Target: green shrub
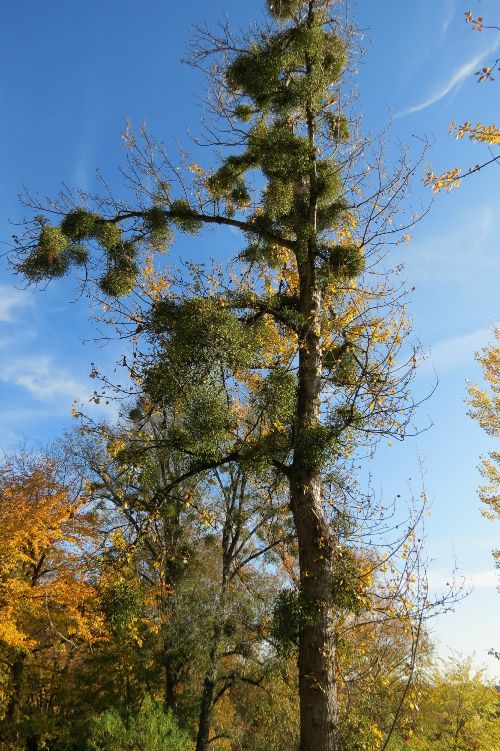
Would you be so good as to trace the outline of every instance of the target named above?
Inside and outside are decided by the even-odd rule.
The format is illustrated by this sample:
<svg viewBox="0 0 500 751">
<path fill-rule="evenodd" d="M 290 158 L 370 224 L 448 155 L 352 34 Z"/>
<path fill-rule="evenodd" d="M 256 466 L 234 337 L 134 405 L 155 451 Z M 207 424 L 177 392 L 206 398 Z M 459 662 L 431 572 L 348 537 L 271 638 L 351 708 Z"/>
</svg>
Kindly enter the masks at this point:
<svg viewBox="0 0 500 751">
<path fill-rule="evenodd" d="M 91 751 L 191 751 L 192 745 L 190 738 L 184 731 L 180 729 L 174 716 L 171 712 L 165 712 L 161 704 L 152 700 L 148 697 L 143 703 L 141 711 L 126 722 L 115 708 L 93 718 L 88 746 Z"/>
</svg>

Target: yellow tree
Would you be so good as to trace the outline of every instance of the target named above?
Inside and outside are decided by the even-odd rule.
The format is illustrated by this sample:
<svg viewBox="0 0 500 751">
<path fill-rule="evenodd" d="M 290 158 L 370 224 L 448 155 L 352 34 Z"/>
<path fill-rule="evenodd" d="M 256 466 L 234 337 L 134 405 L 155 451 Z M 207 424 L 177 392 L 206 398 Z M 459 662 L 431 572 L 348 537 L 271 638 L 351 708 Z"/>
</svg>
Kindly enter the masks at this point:
<svg viewBox="0 0 500 751">
<path fill-rule="evenodd" d="M 493 684 L 487 680 L 482 672 L 473 669 L 469 661 L 448 660 L 441 667 L 435 666 L 419 683 L 419 702 L 411 705 L 402 734 L 403 745 L 396 745 L 389 748 L 408 751 L 492 751 L 499 747 L 500 739 L 499 706 L 498 692 Z"/>
<path fill-rule="evenodd" d="M 497 343 L 488 346 L 475 356 L 481 366 L 486 384 L 486 388 L 481 388 L 473 384 L 468 386 L 469 396 L 470 416 L 477 421 L 487 434 L 495 438 L 500 437 L 500 326 L 495 326 L 494 332 Z M 484 505 L 483 514 L 489 519 L 500 519 L 500 451 L 494 449 L 481 459 L 480 472 L 487 482 L 479 488 L 479 496 Z M 500 550 L 495 550 L 494 555 L 497 561 L 500 557 Z"/>
<path fill-rule="evenodd" d="M 0 655 L 3 691 L 0 712 L 3 717 L 2 738 L 15 743 L 23 727 L 29 726 L 35 703 L 33 697 L 27 697 L 25 688 L 27 669 L 32 673 L 36 662 L 41 660 L 56 671 L 61 670 L 80 643 L 96 640 L 99 630 L 99 621 L 92 609 L 93 587 L 87 576 L 87 563 L 95 538 L 95 517 L 85 509 L 85 496 L 75 495 L 58 480 L 56 464 L 51 459 L 21 455 L 5 462 L 0 469 Z"/>
</svg>

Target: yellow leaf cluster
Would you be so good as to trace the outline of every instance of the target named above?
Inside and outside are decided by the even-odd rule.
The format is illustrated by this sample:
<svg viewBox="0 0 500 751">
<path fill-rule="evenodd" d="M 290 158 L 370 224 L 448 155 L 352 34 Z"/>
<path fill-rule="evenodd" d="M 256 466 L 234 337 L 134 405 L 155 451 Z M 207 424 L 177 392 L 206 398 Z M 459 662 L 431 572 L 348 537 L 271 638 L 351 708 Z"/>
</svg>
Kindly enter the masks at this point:
<svg viewBox="0 0 500 751">
<path fill-rule="evenodd" d="M 467 121 L 460 125 L 454 122 L 451 123 L 450 128 L 450 132 L 454 134 L 457 139 L 463 138 L 467 135 L 471 141 L 491 144 L 493 145 L 500 144 L 500 129 L 495 125 L 484 125 L 478 122 L 474 125 Z"/>
<path fill-rule="evenodd" d="M 500 326 L 496 326 L 493 331 L 497 343 L 488 346 L 475 357 L 481 366 L 486 384 L 486 388 L 481 388 L 473 384 L 468 385 L 469 397 L 467 401 L 470 408 L 469 414 L 483 429 L 487 434 L 496 439 L 500 438 Z M 481 458 L 480 472 L 487 482 L 479 489 L 479 496 L 485 506 L 484 515 L 492 519 L 500 519 L 500 452 L 493 450 L 486 456 Z"/>
<path fill-rule="evenodd" d="M 436 174 L 432 171 L 428 172 L 423 181 L 425 185 L 430 185 L 434 193 L 439 193 L 442 189 L 448 192 L 455 188 L 460 187 L 461 181 L 460 183 L 461 169 L 459 168 L 454 168 L 439 175 Z"/>
<path fill-rule="evenodd" d="M 0 475 L 0 647 L 28 651 L 41 646 L 45 647 L 62 637 L 93 640 L 99 621 L 89 611 L 92 600 L 92 588 L 85 575 L 84 551 L 89 552 L 93 537 L 94 518 L 83 509 L 83 501 L 71 498 L 67 490 L 56 481 L 53 464 L 40 462 L 37 466 L 28 467 L 21 475 L 13 465 L 3 466 Z"/>
</svg>

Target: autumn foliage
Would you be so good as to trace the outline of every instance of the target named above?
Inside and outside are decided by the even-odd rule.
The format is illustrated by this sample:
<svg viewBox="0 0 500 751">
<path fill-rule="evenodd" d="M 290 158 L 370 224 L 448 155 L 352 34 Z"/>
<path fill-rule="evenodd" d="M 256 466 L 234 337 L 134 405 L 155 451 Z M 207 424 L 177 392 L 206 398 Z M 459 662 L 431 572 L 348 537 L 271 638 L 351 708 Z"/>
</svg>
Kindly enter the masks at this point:
<svg viewBox="0 0 500 751">
<path fill-rule="evenodd" d="M 61 638 L 90 640 L 94 639 L 96 622 L 89 608 L 92 597 L 92 587 L 86 577 L 84 549 L 91 555 L 91 547 L 96 535 L 94 515 L 85 511 L 85 498 L 72 498 L 70 492 L 57 480 L 54 464 L 47 460 L 36 461 L 26 456 L 2 467 L 0 479 L 0 546 L 1 608 L 0 637 L 4 647 L 29 652 Z"/>
<path fill-rule="evenodd" d="M 125 133 L 130 200 L 63 191 L 57 200 L 32 199 L 24 234 L 15 237 L 14 269 L 30 283 L 43 284 L 74 271 L 102 308 L 101 320 L 128 346 L 119 363 L 126 376 L 120 385 L 92 368 L 93 402 L 115 399 L 120 406 L 115 423 L 94 421 L 75 405 L 78 430 L 64 442 L 63 459 L 23 456 L 5 462 L 0 474 L 1 741 L 8 751 L 140 751 L 158 748 L 233 751 L 404 751 L 436 748 L 431 706 L 427 725 L 417 716 L 422 698 L 433 694 L 427 622 L 462 595 L 452 583 L 445 592 L 432 593 L 426 579 L 421 524 L 428 497 L 393 505 L 360 486 L 359 463 L 372 456 L 381 438 L 401 440 L 414 431 L 415 402 L 410 388 L 419 353 L 410 341 L 405 288 L 388 268 L 393 247 L 407 242 L 419 216 L 405 204 L 416 166 L 404 150 L 388 171 L 382 151 L 371 138 L 361 139 L 342 90 L 353 32 L 336 17 L 331 0 L 269 0 L 267 23 L 238 40 L 224 23 L 216 34 L 201 28 L 192 46 L 191 64 L 206 70 L 213 95 L 216 145 L 225 147 L 216 166 L 173 161 L 165 146 L 142 129 Z M 179 232 L 196 237 L 209 225 L 236 230 L 243 236 L 232 260 L 176 263 L 165 256 Z M 466 123 L 459 132 L 481 141 L 481 132 Z M 459 179 L 453 171 L 442 182 Z"/>
<path fill-rule="evenodd" d="M 459 167 L 455 167 L 437 175 L 434 171 L 428 171 L 423 181 L 425 185 L 429 185 L 435 194 L 443 190 L 449 192 L 454 188 L 460 187 L 462 180 L 467 177 L 498 161 L 499 156 L 491 155 L 488 159 L 473 165 L 465 170 Z M 466 137 L 474 143 L 485 144 L 493 147 L 500 145 L 500 128 L 495 124 L 484 124 L 480 122 L 475 123 L 467 121 L 457 124 L 454 120 L 450 125 L 449 132 L 458 140 Z M 477 83 L 494 81 L 496 71 L 500 70 L 499 65 L 500 59 L 498 58 L 484 66 L 475 73 Z M 472 11 L 465 11 L 465 23 L 470 24 L 472 31 L 482 32 L 486 29 L 500 31 L 500 27 L 496 25 L 485 24 L 483 16 L 475 17 Z"/>
<path fill-rule="evenodd" d="M 499 439 L 500 433 L 500 344 L 493 343 L 477 354 L 476 358 L 482 368 L 485 384 L 485 388 L 472 384 L 468 386 L 469 395 L 468 404 L 470 408 L 470 415 L 490 437 Z M 483 512 L 486 517 L 493 519 L 500 519 L 500 452 L 492 450 L 486 456 L 482 457 L 480 471 L 486 483 L 479 489 L 479 496 L 484 505 Z M 494 333 L 496 341 L 500 343 L 500 329 L 495 326 Z M 500 555 L 500 550 L 494 553 L 497 559 Z"/>
</svg>

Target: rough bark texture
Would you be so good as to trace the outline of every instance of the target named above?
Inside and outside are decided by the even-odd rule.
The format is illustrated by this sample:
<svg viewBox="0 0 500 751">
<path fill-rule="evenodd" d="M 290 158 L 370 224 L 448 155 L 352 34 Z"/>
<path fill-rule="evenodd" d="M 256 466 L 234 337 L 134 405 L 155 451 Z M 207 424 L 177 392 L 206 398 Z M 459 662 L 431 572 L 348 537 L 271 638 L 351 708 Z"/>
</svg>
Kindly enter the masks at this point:
<svg viewBox="0 0 500 751">
<path fill-rule="evenodd" d="M 315 271 L 317 193 L 316 164 L 312 162 L 309 183 L 309 213 L 307 231 L 308 239 L 303 248 L 303 257 L 298 259 L 300 286 L 300 309 L 306 322 L 299 350 L 298 385 L 295 429 L 295 447 L 290 485 L 290 502 L 294 520 L 299 548 L 300 583 L 304 618 L 299 640 L 299 653 L 298 657 L 301 731 L 300 751 L 336 751 L 338 747 L 338 720 L 339 712 L 335 666 L 336 660 L 335 619 L 332 591 L 332 563 L 333 553 L 331 536 L 323 511 L 321 464 L 315 456 L 315 429 L 321 425 L 321 394 L 322 352 L 320 322 L 322 299 Z M 311 114 L 308 118 L 309 143 L 314 147 L 314 122 Z M 297 237 L 301 236 L 304 227 L 297 226 Z"/>
<path fill-rule="evenodd" d="M 291 483 L 291 503 L 299 546 L 301 596 L 304 612 L 303 625 L 299 640 L 299 655 L 298 659 L 301 727 L 301 751 L 337 751 L 338 703 L 335 667 L 336 659 L 335 624 L 335 612 L 332 600 L 332 542 L 322 508 L 322 486 L 319 472 L 307 469 L 307 461 L 302 460 L 298 450 Z M 306 394 L 314 389 L 314 376 L 303 387 Z M 299 412 L 299 416 L 308 411 L 306 399 L 303 410 Z"/>
<path fill-rule="evenodd" d="M 12 692 L 7 709 L 6 716 L 7 720 L 15 725 L 18 721 L 20 716 L 20 704 L 21 698 L 25 658 L 21 655 L 14 659 L 11 668 Z"/>
<path fill-rule="evenodd" d="M 338 704 L 335 668 L 335 616 L 332 601 L 332 561 L 331 546 L 321 510 L 321 487 L 319 479 L 308 476 L 306 472 L 299 474 L 292 484 L 291 495 L 299 547 L 301 594 L 304 611 L 304 621 L 299 640 L 299 654 L 298 658 L 301 730 L 301 751 L 333 751 L 337 750 Z"/>
</svg>

